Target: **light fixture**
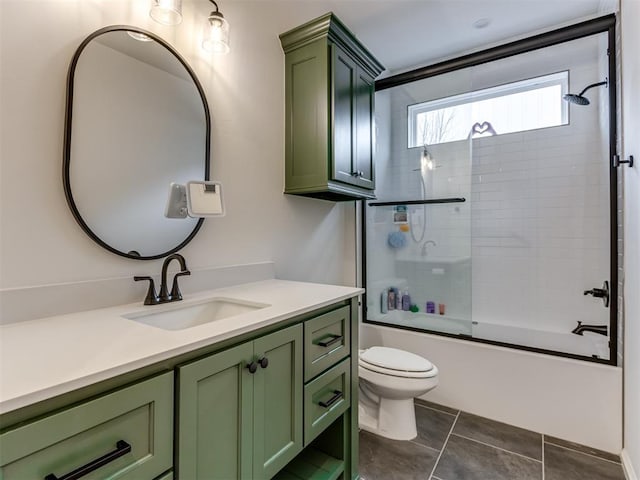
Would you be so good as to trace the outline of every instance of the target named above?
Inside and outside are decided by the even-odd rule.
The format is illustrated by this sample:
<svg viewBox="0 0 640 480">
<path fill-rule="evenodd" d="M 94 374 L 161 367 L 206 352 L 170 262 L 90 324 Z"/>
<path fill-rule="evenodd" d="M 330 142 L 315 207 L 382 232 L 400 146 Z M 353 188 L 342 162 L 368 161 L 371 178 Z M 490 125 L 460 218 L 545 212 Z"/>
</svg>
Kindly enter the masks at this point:
<svg viewBox="0 0 640 480">
<path fill-rule="evenodd" d="M 424 144 L 423 149 L 421 156 L 421 168 L 423 175 L 428 170 L 433 170 L 435 165 L 433 160 L 427 148 Z"/>
<path fill-rule="evenodd" d="M 149 14 L 152 19 L 161 24 L 171 26 L 180 24 L 182 21 L 182 0 L 152 0 L 152 5 Z"/>
<path fill-rule="evenodd" d="M 229 52 L 229 24 L 219 11 L 217 3 L 213 0 L 210 0 L 215 7 L 215 11 L 211 12 L 206 21 L 204 28 L 202 45 L 204 49 L 210 52 L 218 54 L 225 54 Z"/>
</svg>

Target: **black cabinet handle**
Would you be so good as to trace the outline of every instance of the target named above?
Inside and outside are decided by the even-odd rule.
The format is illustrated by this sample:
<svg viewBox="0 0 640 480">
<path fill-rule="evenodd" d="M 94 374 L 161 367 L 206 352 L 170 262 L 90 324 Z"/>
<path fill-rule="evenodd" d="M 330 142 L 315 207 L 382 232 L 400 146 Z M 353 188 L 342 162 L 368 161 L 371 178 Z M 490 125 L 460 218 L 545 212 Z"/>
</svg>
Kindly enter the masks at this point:
<svg viewBox="0 0 640 480">
<path fill-rule="evenodd" d="M 52 473 L 48 474 L 43 480 L 76 480 L 87 475 L 92 472 L 105 465 L 128 453 L 131 451 L 131 445 L 123 440 L 119 440 L 116 445 L 116 449 L 65 475 L 58 477 Z"/>
<path fill-rule="evenodd" d="M 330 340 L 326 340 L 318 341 L 317 344 L 323 347 L 328 347 L 340 341 L 344 338 L 342 335 L 331 335 L 331 339 Z"/>
<path fill-rule="evenodd" d="M 344 393 L 338 390 L 333 391 L 334 395 L 326 402 L 319 401 L 320 406 L 325 408 L 329 408 L 334 404 L 344 397 Z"/>
<path fill-rule="evenodd" d="M 269 362 L 267 357 L 263 357 L 258 360 L 259 365 L 264 369 L 266 369 L 268 366 Z"/>
<path fill-rule="evenodd" d="M 252 375 L 253 374 L 257 371 L 258 367 L 258 364 L 254 361 L 251 362 L 251 363 L 246 366 L 246 367 Z"/>
</svg>

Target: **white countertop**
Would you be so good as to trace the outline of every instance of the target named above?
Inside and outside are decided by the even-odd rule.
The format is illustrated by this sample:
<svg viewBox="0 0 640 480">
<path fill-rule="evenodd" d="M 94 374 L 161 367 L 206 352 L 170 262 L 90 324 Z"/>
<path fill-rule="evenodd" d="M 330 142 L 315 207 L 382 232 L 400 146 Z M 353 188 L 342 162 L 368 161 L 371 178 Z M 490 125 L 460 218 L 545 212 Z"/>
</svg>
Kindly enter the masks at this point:
<svg viewBox="0 0 640 480">
<path fill-rule="evenodd" d="M 363 293 L 364 289 L 348 287 L 276 280 L 263 281 L 190 294 L 186 293 L 179 305 L 183 307 L 210 297 L 221 297 L 243 301 L 264 303 L 271 306 L 228 318 L 182 330 L 165 330 L 123 318 L 126 313 L 159 311 L 175 308 L 178 302 L 148 307 L 139 303 L 37 319 L 0 326 L 0 414 L 8 412 L 65 393 L 234 337 Z"/>
</svg>

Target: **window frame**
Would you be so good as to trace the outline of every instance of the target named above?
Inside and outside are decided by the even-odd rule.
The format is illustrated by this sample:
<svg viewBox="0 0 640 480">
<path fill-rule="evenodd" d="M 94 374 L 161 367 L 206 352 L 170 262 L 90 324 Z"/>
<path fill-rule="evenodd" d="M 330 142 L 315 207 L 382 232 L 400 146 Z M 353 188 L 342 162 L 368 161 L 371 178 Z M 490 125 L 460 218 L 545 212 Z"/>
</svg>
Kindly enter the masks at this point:
<svg viewBox="0 0 640 480">
<path fill-rule="evenodd" d="M 561 87 L 561 96 L 565 95 L 569 90 L 570 70 L 563 70 L 557 72 L 549 73 L 481 89 L 412 104 L 407 107 L 407 148 L 415 148 L 424 146 L 423 141 L 418 141 L 418 134 L 417 130 L 418 116 L 422 114 L 443 109 L 506 96 L 519 93 L 527 92 L 558 85 Z M 551 125 L 503 133 L 505 134 L 522 132 L 545 128 L 551 128 L 569 124 L 569 110 L 567 102 L 561 100 L 561 124 Z M 440 143 L 462 140 L 458 139 Z"/>
</svg>

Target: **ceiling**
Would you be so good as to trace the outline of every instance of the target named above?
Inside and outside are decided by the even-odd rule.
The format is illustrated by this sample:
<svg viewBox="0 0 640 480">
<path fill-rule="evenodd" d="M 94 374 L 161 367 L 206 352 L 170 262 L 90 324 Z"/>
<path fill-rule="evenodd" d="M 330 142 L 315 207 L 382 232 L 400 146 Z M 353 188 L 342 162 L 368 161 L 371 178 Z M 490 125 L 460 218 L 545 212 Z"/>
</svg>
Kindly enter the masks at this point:
<svg viewBox="0 0 640 480">
<path fill-rule="evenodd" d="M 430 64 L 440 60 L 505 42 L 615 11 L 618 0 L 360 0 L 302 0 L 309 2 L 323 3 L 343 21 L 381 62 L 391 74 Z M 482 19 L 490 20 L 485 28 L 475 28 L 473 23 Z"/>
</svg>

